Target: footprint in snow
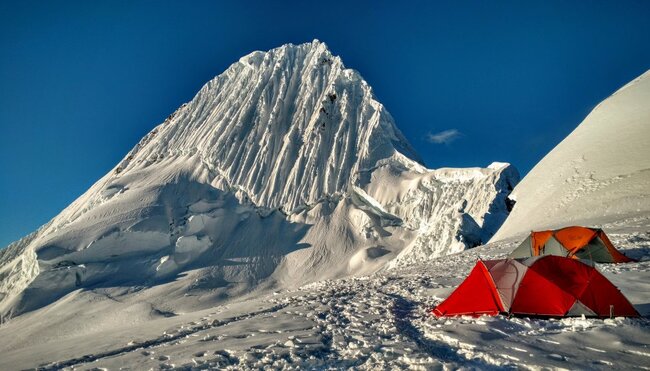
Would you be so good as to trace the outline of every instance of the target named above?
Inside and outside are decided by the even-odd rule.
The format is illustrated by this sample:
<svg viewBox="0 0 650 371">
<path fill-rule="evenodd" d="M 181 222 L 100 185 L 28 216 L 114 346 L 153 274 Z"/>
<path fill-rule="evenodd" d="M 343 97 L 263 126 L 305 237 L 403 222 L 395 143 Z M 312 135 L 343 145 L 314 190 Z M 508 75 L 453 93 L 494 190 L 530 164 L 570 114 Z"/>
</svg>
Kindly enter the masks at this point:
<svg viewBox="0 0 650 371">
<path fill-rule="evenodd" d="M 527 350 L 515 347 L 507 347 L 515 351 L 520 352 L 526 353 L 528 352 Z"/>
<path fill-rule="evenodd" d="M 606 353 L 606 351 L 604 350 L 599 349 L 591 347 L 585 346 L 584 349 L 596 352 L 602 353 Z"/>
<path fill-rule="evenodd" d="M 560 345 L 561 343 L 556 341 L 540 338 L 536 339 L 541 342 L 544 342 L 557 345 Z"/>
<path fill-rule="evenodd" d="M 549 358 L 560 361 L 566 361 L 567 359 L 566 357 L 559 354 L 558 354 L 553 353 L 548 355 Z"/>
</svg>

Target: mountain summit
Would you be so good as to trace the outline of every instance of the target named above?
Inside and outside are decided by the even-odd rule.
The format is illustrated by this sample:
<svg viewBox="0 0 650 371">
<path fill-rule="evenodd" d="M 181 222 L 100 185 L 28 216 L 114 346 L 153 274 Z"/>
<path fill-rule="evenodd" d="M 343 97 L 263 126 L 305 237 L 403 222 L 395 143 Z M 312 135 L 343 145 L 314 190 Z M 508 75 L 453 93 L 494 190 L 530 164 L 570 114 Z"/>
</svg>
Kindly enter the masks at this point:
<svg viewBox="0 0 650 371">
<path fill-rule="evenodd" d="M 221 189 L 236 189 L 257 205 L 272 208 L 280 207 L 289 212 L 297 207 L 314 202 L 324 196 L 346 191 L 350 181 L 359 170 L 373 167 L 380 160 L 393 156 L 398 152 L 414 160 L 420 159 L 398 129 L 383 105 L 375 100 L 370 87 L 356 71 L 345 68 L 340 58 L 332 55 L 323 42 L 315 41 L 300 45 L 285 45 L 267 52 L 254 52 L 242 58 L 223 73 L 206 84 L 189 104 L 183 106 L 164 123 L 153 130 L 118 166 L 115 173 L 126 174 L 141 169 L 170 156 L 195 155 L 212 171 L 205 180 Z"/>
<path fill-rule="evenodd" d="M 196 95 L 143 138 L 118 165 L 55 218 L 35 232 L 0 252 L 0 315 L 6 319 L 50 305 L 90 305 L 109 296 L 122 306 L 147 304 L 147 316 L 189 311 L 262 290 L 297 286 L 313 281 L 365 273 L 428 259 L 472 247 L 488 240 L 508 216 L 506 197 L 519 180 L 516 170 L 507 164 L 494 163 L 487 168 L 427 170 L 382 104 L 374 98 L 371 88 L 356 71 L 345 68 L 340 58 L 332 55 L 323 42 L 315 41 L 299 45 L 288 44 L 267 52 L 254 52 L 244 57 L 208 83 Z"/>
</svg>

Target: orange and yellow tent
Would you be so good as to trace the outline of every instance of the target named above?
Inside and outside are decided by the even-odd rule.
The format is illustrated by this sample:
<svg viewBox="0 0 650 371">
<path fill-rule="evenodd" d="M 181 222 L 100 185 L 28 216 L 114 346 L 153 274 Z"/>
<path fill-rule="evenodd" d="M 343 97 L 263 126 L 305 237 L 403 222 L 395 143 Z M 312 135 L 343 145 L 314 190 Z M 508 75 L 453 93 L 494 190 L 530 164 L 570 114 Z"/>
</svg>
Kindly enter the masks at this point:
<svg viewBox="0 0 650 371">
<path fill-rule="evenodd" d="M 607 236 L 601 229 L 575 226 L 554 230 L 550 230 L 533 232 L 508 256 L 511 258 L 522 258 L 547 255 L 554 255 L 577 259 L 585 259 L 601 263 L 619 263 L 635 261 L 618 251 L 613 245 Z"/>
</svg>

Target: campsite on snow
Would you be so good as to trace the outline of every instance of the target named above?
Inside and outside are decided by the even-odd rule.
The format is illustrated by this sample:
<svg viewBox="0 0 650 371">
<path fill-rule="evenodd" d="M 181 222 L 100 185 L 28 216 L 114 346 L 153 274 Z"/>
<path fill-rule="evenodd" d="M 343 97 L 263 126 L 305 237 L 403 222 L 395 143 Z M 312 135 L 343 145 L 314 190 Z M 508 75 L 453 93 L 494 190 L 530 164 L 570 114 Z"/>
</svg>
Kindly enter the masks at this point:
<svg viewBox="0 0 650 371">
<path fill-rule="evenodd" d="M 650 1 L 376 1 L 79 1 L 27 1 L 0 1 L 0 371 L 297 370 L 650 370 L 650 5 Z"/>
<path fill-rule="evenodd" d="M 467 368 L 595 368 L 650 368 L 650 283 L 650 145 L 650 72 L 646 72 L 600 104 L 522 180 L 510 164 L 495 163 L 486 168 L 427 169 L 359 73 L 348 68 L 318 40 L 246 55 L 204 86 L 197 95 L 150 132 L 108 173 L 53 220 L 0 252 L 0 334 L 0 369 L 178 369 Z M 285 95 L 293 97 L 292 105 L 283 108 Z M 625 151 L 607 143 L 625 143 Z"/>
</svg>

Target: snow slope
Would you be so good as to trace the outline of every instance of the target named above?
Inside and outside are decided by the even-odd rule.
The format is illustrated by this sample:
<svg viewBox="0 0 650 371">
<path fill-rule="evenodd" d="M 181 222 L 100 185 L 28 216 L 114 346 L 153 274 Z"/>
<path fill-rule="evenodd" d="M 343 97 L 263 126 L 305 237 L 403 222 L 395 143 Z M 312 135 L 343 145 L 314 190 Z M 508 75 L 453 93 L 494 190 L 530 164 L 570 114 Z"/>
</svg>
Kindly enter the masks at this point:
<svg viewBox="0 0 650 371">
<path fill-rule="evenodd" d="M 497 240 L 525 233 L 531 230 L 578 224 L 600 224 L 604 220 L 621 219 L 650 213 L 650 70 L 619 90 L 596 107 L 576 129 L 539 162 L 515 189 L 510 197 L 516 200 L 513 212 L 492 240 Z"/>
<path fill-rule="evenodd" d="M 339 57 L 333 56 L 323 43 L 316 41 L 300 45 L 286 45 L 267 52 L 252 52 L 205 85 L 195 97 L 147 134 L 112 171 L 38 231 L 0 251 L 0 318 L 6 319 L 53 305 L 78 305 L 92 310 L 95 301 L 108 296 L 137 306 L 146 303 L 146 312 L 136 317 L 144 321 L 168 313 L 194 311 L 235 298 L 281 287 L 297 287 L 308 282 L 373 272 L 389 265 L 394 267 L 455 252 L 481 244 L 491 237 L 507 215 L 505 199 L 518 180 L 518 172 L 506 164 L 496 163 L 487 168 L 427 170 L 358 72 L 345 68 Z M 96 316 L 113 316 L 108 308 Z"/>
</svg>

